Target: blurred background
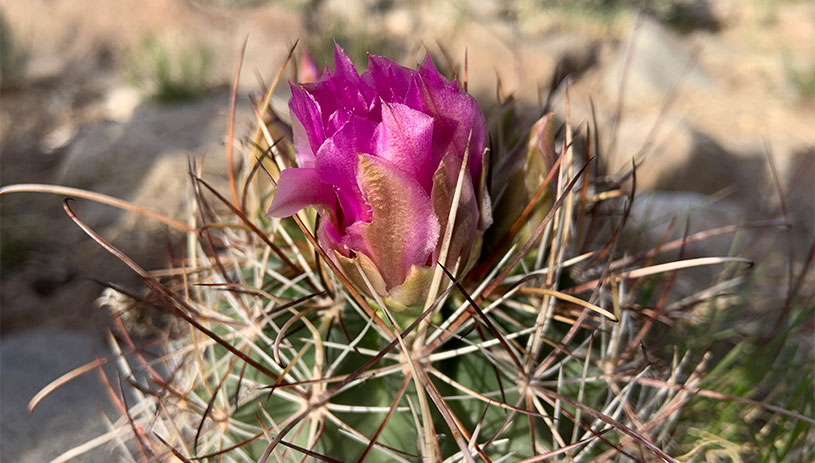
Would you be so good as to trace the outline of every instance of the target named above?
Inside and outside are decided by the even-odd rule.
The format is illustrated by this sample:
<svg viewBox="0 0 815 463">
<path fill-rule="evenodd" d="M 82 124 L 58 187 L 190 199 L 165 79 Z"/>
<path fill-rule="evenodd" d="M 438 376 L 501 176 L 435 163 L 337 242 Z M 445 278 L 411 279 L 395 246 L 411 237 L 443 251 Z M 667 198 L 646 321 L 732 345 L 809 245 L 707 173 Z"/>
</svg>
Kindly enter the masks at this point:
<svg viewBox="0 0 815 463">
<path fill-rule="evenodd" d="M 428 51 L 440 66 L 461 74 L 466 50 L 468 87 L 486 109 L 513 95 L 521 109 L 535 114 L 545 103 L 563 118 L 565 81 L 569 81 L 572 118 L 578 124 L 592 119 L 592 103 L 601 133 L 602 166 L 610 176 L 625 171 L 636 158 L 638 201 L 632 217 L 636 240 L 658 240 L 670 213 L 689 219 L 693 230 L 787 215 L 794 228 L 767 241 L 761 253 L 766 306 L 742 317 L 754 332 L 775 321 L 769 314 L 785 296 L 787 269 L 802 270 L 815 226 L 815 2 L 784 0 L 441 0 L 404 2 L 383 0 L 0 0 L 0 184 L 55 183 L 106 193 L 176 218 L 183 215 L 188 194 L 188 156 L 204 157 L 205 177 L 218 184 L 225 179 L 224 149 L 230 85 L 243 42 L 247 43 L 239 87 L 236 137 L 247 135 L 253 116 L 246 94 L 256 93 L 274 77 L 294 41 L 309 49 L 319 64 L 330 64 L 333 39 L 363 68 L 367 53 L 382 54 L 411 67 Z M 92 279 L 116 282 L 126 288 L 139 288 L 135 275 L 86 237 L 63 212 L 61 196 L 20 193 L 0 198 L 0 272 L 0 460 L 41 463 L 107 430 L 101 412 L 111 411 L 94 372 L 51 394 L 30 416 L 25 405 L 40 388 L 66 371 L 107 353 L 108 314 L 95 302 L 103 288 Z M 165 226 L 104 206 L 78 201 L 75 209 L 90 225 L 148 269 L 162 265 L 171 237 Z M 698 254 L 727 255 L 730 239 L 712 242 Z M 812 354 L 812 321 L 808 318 L 801 340 Z M 110 461 L 109 447 L 79 461 Z M 276 106 L 285 114 L 286 86 L 282 85 Z M 142 321 L 150 334 L 149 317 Z"/>
</svg>

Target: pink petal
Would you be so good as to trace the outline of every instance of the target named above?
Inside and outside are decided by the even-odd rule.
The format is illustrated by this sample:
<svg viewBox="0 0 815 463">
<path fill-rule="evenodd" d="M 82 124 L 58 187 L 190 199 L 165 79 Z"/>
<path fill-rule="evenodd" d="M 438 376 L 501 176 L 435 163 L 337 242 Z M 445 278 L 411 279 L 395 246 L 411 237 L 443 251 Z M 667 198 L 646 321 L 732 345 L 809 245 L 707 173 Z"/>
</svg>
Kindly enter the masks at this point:
<svg viewBox="0 0 815 463">
<path fill-rule="evenodd" d="M 343 215 L 340 221 L 341 229 L 359 220 L 370 221 L 370 209 L 365 200 L 357 182 L 357 171 L 358 153 L 373 153 L 372 141 L 376 123 L 353 115 L 349 121 L 321 146 L 316 156 L 316 168 L 322 181 L 335 186 Z"/>
<path fill-rule="evenodd" d="M 267 215 L 280 218 L 292 216 L 302 209 L 309 206 L 316 206 L 332 213 L 337 210 L 337 199 L 331 186 L 322 182 L 319 177 L 316 168 L 290 168 L 282 171 L 276 187 L 272 204 L 268 210 Z"/>
<path fill-rule="evenodd" d="M 340 47 L 335 42 L 334 59 L 334 71 L 327 74 L 327 78 L 315 84 L 310 92 L 319 104 L 327 123 L 327 117 L 335 112 L 344 113 L 346 118 L 351 115 L 366 117 L 371 103 L 375 98 L 375 90 L 362 80 L 351 61 Z"/>
<path fill-rule="evenodd" d="M 368 155 L 359 155 L 357 176 L 372 210 L 372 219 L 370 223 L 358 222 L 347 228 L 349 246 L 367 254 L 378 268 L 389 289 L 403 283 L 412 265 L 426 265 L 439 239 L 439 222 L 435 215 L 430 199 L 418 183 L 385 161 Z"/>
<path fill-rule="evenodd" d="M 405 103 L 410 86 L 414 82 L 418 75 L 416 71 L 397 64 L 387 58 L 373 55 L 369 55 L 368 70 L 361 76 L 370 86 L 376 89 L 379 97 L 384 101 L 390 103 Z"/>
<path fill-rule="evenodd" d="M 421 187 L 429 194 L 432 186 L 432 177 L 435 169 L 439 162 L 440 154 L 432 149 L 432 141 L 434 122 L 432 117 L 398 103 L 389 104 L 382 102 L 382 123 L 378 126 L 374 136 L 375 154 L 379 157 L 387 160 L 404 173 L 418 182 Z"/>
<path fill-rule="evenodd" d="M 298 83 L 309 83 L 317 81 L 320 77 L 320 72 L 316 63 L 308 50 L 304 49 L 300 60 L 298 64 L 297 71 Z"/>
<path fill-rule="evenodd" d="M 474 98 L 459 88 L 455 82 L 449 81 L 437 71 L 428 55 L 419 68 L 419 85 L 409 99 L 414 101 L 422 110 L 436 119 L 436 125 L 434 133 L 434 147 L 443 154 L 452 153 L 462 159 L 469 140 L 469 158 L 468 167 L 473 183 L 477 183 L 480 173 L 486 133 L 486 124 L 483 114 Z"/>
<path fill-rule="evenodd" d="M 325 126 L 326 138 L 330 138 L 335 134 L 353 117 L 358 117 L 354 116 L 350 113 L 338 110 L 332 113 L 329 117 Z"/>
<path fill-rule="evenodd" d="M 314 167 L 314 155 L 325 140 L 321 109 L 314 97 L 301 86 L 290 84 L 292 94 L 289 104 L 293 129 L 296 158 L 299 167 Z"/>
<path fill-rule="evenodd" d="M 344 92 L 339 94 L 340 96 L 347 95 L 359 96 L 361 100 L 367 103 L 366 108 L 374 98 L 376 94 L 375 90 L 371 87 L 361 78 L 352 62 L 341 47 L 335 41 L 334 52 L 334 70 L 333 79 L 335 82 L 344 84 L 344 88 L 339 90 Z"/>
<path fill-rule="evenodd" d="M 335 221 L 332 220 L 333 214 L 328 217 L 321 217 L 320 225 L 318 228 L 316 233 L 318 241 L 323 248 L 328 251 L 333 250 L 342 255 L 346 256 L 350 255 L 348 247 L 342 243 L 344 239 L 343 235 L 337 228 Z"/>
<path fill-rule="evenodd" d="M 355 67 L 350 59 L 341 47 L 335 42 L 334 45 L 334 70 L 332 76 L 335 79 L 352 84 L 358 85 L 360 81 L 359 75 Z"/>
</svg>

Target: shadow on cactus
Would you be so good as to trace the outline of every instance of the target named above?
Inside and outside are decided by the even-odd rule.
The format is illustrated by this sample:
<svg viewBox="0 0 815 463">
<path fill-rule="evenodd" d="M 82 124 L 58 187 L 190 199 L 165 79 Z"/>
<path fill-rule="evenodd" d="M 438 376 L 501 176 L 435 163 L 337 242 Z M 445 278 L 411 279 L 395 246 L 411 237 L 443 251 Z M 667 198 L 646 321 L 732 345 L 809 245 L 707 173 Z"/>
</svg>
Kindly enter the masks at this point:
<svg viewBox="0 0 815 463">
<path fill-rule="evenodd" d="M 185 224 L 118 202 L 186 233 L 170 269 L 148 273 L 89 228 L 66 206 L 66 210 L 85 231 L 140 275 L 157 303 L 174 316 L 160 356 L 150 360 L 120 323 L 116 348 L 124 352 L 121 381 L 110 386 L 123 413 L 107 435 L 66 455 L 117 440 L 125 461 L 293 461 L 354 462 L 612 460 L 674 461 L 671 432 L 684 405 L 696 395 L 722 399 L 698 386 L 706 371 L 706 356 L 674 351 L 673 358 L 655 359 L 647 344 L 695 305 L 720 297 L 718 282 L 694 295 L 671 295 L 674 280 L 695 267 L 729 264 L 745 272 L 750 261 L 741 257 L 681 258 L 684 244 L 749 226 L 708 231 L 637 252 L 618 252 L 618 243 L 635 191 L 596 173 L 597 128 L 579 124 L 547 114 L 529 120 L 508 100 L 486 118 L 462 82 L 445 80 L 427 58 L 415 71 L 374 55 L 361 75 L 337 46 L 334 69 L 320 73 L 304 58 L 300 66 L 313 82 L 291 84 L 290 118 L 269 106 L 274 83 L 258 107 L 259 127 L 245 141 L 242 168 L 230 173 L 230 193 L 222 194 L 198 177 L 192 162 L 194 213 Z M 772 412 L 811 426 L 812 419 L 775 407 Z M 34 397 L 32 407 L 64 378 Z M 87 192 L 89 199 L 113 202 Z"/>
</svg>

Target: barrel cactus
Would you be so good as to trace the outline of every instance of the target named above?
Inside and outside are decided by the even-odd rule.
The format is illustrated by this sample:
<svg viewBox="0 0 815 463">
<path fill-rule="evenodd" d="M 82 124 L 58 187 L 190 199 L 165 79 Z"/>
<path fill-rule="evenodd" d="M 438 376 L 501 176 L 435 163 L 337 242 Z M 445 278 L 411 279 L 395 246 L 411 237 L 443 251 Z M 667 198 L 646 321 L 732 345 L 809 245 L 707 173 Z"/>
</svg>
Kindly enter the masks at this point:
<svg viewBox="0 0 815 463">
<path fill-rule="evenodd" d="M 374 55 L 361 74 L 338 46 L 333 69 L 319 73 L 313 63 L 300 63 L 304 82 L 291 84 L 290 117 L 272 112 L 268 96 L 258 108 L 258 128 L 245 145 L 243 167 L 232 176 L 232 195 L 217 192 L 204 179 L 194 178 L 195 201 L 183 253 L 169 270 L 151 274 L 125 259 L 143 277 L 154 298 L 174 319 L 158 358 L 147 361 L 122 329 L 115 344 L 131 356 L 113 390 L 120 394 L 122 414 L 108 437 L 128 461 L 284 462 L 599 461 L 623 458 L 674 461 L 666 448 L 677 414 L 701 376 L 687 356 L 652 363 L 642 341 L 656 317 L 671 316 L 640 308 L 636 291 L 649 276 L 676 269 L 649 265 L 658 251 L 620 257 L 615 251 L 621 221 L 591 217 L 608 200 L 625 203 L 630 193 L 614 183 L 598 181 L 589 174 L 595 164 L 590 133 L 577 134 L 569 117 L 559 123 L 551 113 L 532 119 L 517 114 L 512 101 L 502 101 L 487 118 L 461 82 L 444 77 L 428 56 L 415 70 Z M 109 298 L 107 305 L 119 310 L 128 297 Z M 89 230 L 106 248 L 117 250 Z"/>
</svg>

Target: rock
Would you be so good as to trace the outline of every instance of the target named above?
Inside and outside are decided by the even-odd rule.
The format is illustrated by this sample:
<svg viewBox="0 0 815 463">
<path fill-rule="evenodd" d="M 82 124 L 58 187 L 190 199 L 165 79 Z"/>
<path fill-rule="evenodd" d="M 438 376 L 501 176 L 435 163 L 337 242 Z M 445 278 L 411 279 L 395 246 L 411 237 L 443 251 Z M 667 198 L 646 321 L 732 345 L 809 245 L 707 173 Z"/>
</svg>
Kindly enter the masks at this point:
<svg viewBox="0 0 815 463">
<path fill-rule="evenodd" d="M 743 223 L 744 208 L 736 202 L 687 191 L 675 191 L 673 192 L 645 192 L 636 196 L 624 231 L 620 248 L 641 251 L 653 249 L 659 244 L 668 226 L 672 224 L 672 230 L 668 235 L 666 242 L 683 238 L 687 224 L 688 234 Z M 723 267 L 718 265 L 680 270 L 671 293 L 671 300 L 694 294 L 716 283 L 717 279 Z M 732 246 L 736 237 L 736 233 L 727 233 L 686 244 L 681 259 L 687 259 L 703 257 L 726 257 L 734 252 Z M 680 249 L 676 248 L 661 254 L 656 263 L 680 260 Z M 767 239 L 760 241 L 761 251 L 754 246 L 748 249 L 746 254 L 739 257 L 756 258 L 766 252 Z M 764 231 L 741 231 L 737 242 L 742 244 L 737 251 L 742 251 L 744 243 L 750 242 L 758 234 Z"/>
<path fill-rule="evenodd" d="M 789 244 L 782 241 L 791 241 L 793 247 L 803 253 L 811 246 L 815 225 L 815 144 L 779 140 L 771 143 L 743 135 L 742 143 L 724 142 L 718 134 L 709 134 L 682 117 L 669 113 L 665 117 L 655 143 L 642 154 L 643 145 L 655 119 L 651 117 L 629 117 L 621 123 L 616 153 L 605 158 L 607 172 L 618 175 L 630 169 L 632 155 L 640 162 L 637 172 L 637 191 L 648 195 L 659 194 L 670 195 L 678 191 L 682 195 L 697 194 L 719 204 L 718 198 L 723 198 L 736 207 L 740 214 L 726 214 L 720 211 L 709 211 L 705 208 L 700 209 L 702 216 L 715 217 L 719 214 L 729 219 L 712 226 L 734 224 L 746 220 L 781 218 L 783 214 L 779 199 L 779 192 L 769 166 L 767 150 L 771 150 L 789 223 L 793 228 L 778 241 L 781 250 Z M 666 210 L 676 210 L 663 198 L 659 198 Z M 715 249 L 726 252 L 728 242 L 724 242 Z M 690 205 L 689 196 L 679 196 Z M 781 236 L 781 232 L 773 231 L 775 235 Z M 692 222 L 697 219 L 691 214 Z"/>
<path fill-rule="evenodd" d="M 496 94 L 496 88 L 500 78 L 501 88 L 505 95 L 513 94 L 523 96 L 535 95 L 539 84 L 544 86 L 556 64 L 554 57 L 536 50 L 532 50 L 532 41 L 518 41 L 518 32 L 508 20 L 495 20 L 484 23 L 469 23 L 459 28 L 454 41 L 447 49 L 463 64 L 464 49 L 468 54 L 468 90 L 482 100 L 493 99 Z"/>
<path fill-rule="evenodd" d="M 416 30 L 416 16 L 413 10 L 407 7 L 398 7 L 392 9 L 385 14 L 383 21 L 384 26 L 388 33 L 400 36 L 405 36 Z"/>
<path fill-rule="evenodd" d="M 249 93 L 262 91 L 258 75 L 265 79 L 265 85 L 269 85 L 283 64 L 292 45 L 300 38 L 300 48 L 304 45 L 303 39 L 307 34 L 302 25 L 301 15 L 296 12 L 281 6 L 279 2 L 267 2 L 264 6 L 248 9 L 244 12 L 239 13 L 233 8 L 224 11 L 221 15 L 225 24 L 231 25 L 212 33 L 213 21 L 208 18 L 200 18 L 198 33 L 202 39 L 214 52 L 212 65 L 213 81 L 231 85 L 242 45 L 246 39 L 246 47 L 239 85 L 239 98 Z M 286 79 L 293 74 L 285 72 L 278 88 L 287 89 Z"/>
<path fill-rule="evenodd" d="M 647 17 L 643 17 L 619 48 L 615 58 L 606 73 L 604 84 L 606 93 L 615 96 L 619 93 L 621 79 L 625 77 L 625 99 L 639 99 L 660 100 L 665 98 L 677 84 L 682 85 L 679 89 L 683 92 L 711 91 L 714 87 L 714 81 L 695 61 L 693 56 L 675 35 L 658 22 Z"/>
<path fill-rule="evenodd" d="M 363 21 L 369 18 L 369 14 L 375 11 L 375 2 L 371 0 L 325 0 L 320 3 L 321 12 L 326 18 L 331 18 L 335 21 L 346 24 L 348 26 L 358 26 Z"/>
<path fill-rule="evenodd" d="M 57 331 L 36 330 L 24 332 L 5 337 L 0 342 L 0 372 L 0 402 L 3 418 L 0 422 L 0 460 L 19 463 L 40 463 L 49 461 L 66 451 L 106 432 L 106 427 L 100 413 L 104 413 L 113 420 L 118 419 L 96 372 L 90 372 L 64 385 L 45 398 L 30 415 L 26 409 L 28 402 L 41 388 L 68 371 L 94 359 L 94 350 L 100 355 L 107 354 L 107 348 L 95 339 L 81 334 Z M 104 463 L 116 460 L 109 447 L 103 446 L 79 458 L 88 463 Z"/>
<path fill-rule="evenodd" d="M 532 49 L 533 53 L 546 53 L 555 58 L 555 68 L 551 73 L 553 83 L 559 84 L 568 77 L 575 81 L 584 73 L 593 67 L 597 62 L 599 50 L 599 42 L 584 35 L 559 32 L 537 39 L 530 40 L 533 44 Z"/>
<path fill-rule="evenodd" d="M 420 29 L 417 31 L 419 35 L 429 39 L 441 37 L 450 37 L 459 26 L 464 27 L 471 21 L 461 21 L 468 18 L 466 11 L 463 11 L 451 2 L 422 2 L 416 7 Z"/>
<path fill-rule="evenodd" d="M 143 98 L 141 94 L 134 88 L 127 86 L 118 86 L 110 90 L 105 97 L 103 105 L 104 116 L 109 120 L 117 122 L 125 122 L 129 120 L 142 102 Z"/>
<path fill-rule="evenodd" d="M 222 94 L 173 106 L 143 106 L 126 122 L 103 122 L 84 129 L 69 147 L 53 155 L 52 165 L 59 162 L 57 175 L 29 174 L 4 179 L 4 183 L 33 182 L 64 184 L 114 196 L 181 221 L 188 215 L 190 184 L 188 158 L 195 157 L 204 168 L 203 177 L 219 191 L 225 191 L 226 163 L 223 155 L 229 95 Z M 2 197 L 4 236 L 2 289 L 0 296 L 3 336 L 32 326 L 54 328 L 67 327 L 88 332 L 104 328 L 106 315 L 91 304 L 103 289 L 88 278 L 111 281 L 132 289 L 141 288 L 134 273 L 83 233 L 62 210 L 62 197 L 51 195 L 14 194 Z M 177 236 L 163 223 L 88 200 L 80 199 L 71 205 L 82 220 L 145 268 L 164 266 L 168 244 L 176 245 Z M 248 104 L 240 104 L 236 126 L 236 139 L 246 135 L 249 117 Z M 26 166 L 33 162 L 25 157 L 46 156 L 19 152 L 14 159 Z M 9 261 L 13 253 L 5 253 L 13 244 L 19 248 L 17 260 Z"/>
<path fill-rule="evenodd" d="M 655 190 L 681 190 L 712 195 L 725 193 L 734 196 L 744 205 L 751 205 L 749 216 L 759 216 L 763 197 L 770 193 L 765 159 L 761 150 L 745 149 L 730 151 L 709 134 L 695 127 L 690 121 L 676 115 L 666 114 L 652 142 L 647 146 L 649 134 L 656 120 L 655 116 L 647 117 L 628 117 L 620 123 L 616 150 L 605 158 L 608 173 L 619 174 L 630 169 L 632 157 L 638 162 L 636 182 L 638 191 Z"/>
<path fill-rule="evenodd" d="M 526 33 L 516 28 L 507 19 L 480 24 L 468 24 L 460 28 L 452 45 L 447 49 L 460 53 L 454 56 L 462 56 L 465 48 L 468 52 L 469 86 L 471 92 L 479 96 L 492 97 L 496 94 L 496 87 L 499 77 L 504 94 L 512 94 L 529 102 L 537 102 L 539 91 L 548 89 L 553 79 L 560 83 L 566 76 L 577 78 L 597 63 L 598 43 L 594 39 L 565 32 L 556 32 L 545 35 L 538 35 Z"/>
<path fill-rule="evenodd" d="M 606 167 L 606 173 L 614 175 L 620 175 L 629 170 L 634 160 L 637 164 L 637 189 L 642 190 L 662 189 L 670 187 L 663 183 L 662 176 L 664 172 L 671 172 L 675 174 L 680 171 L 691 155 L 695 147 L 693 127 L 684 119 L 666 114 L 661 123 L 661 129 L 651 146 L 645 146 L 656 120 L 655 116 L 630 116 L 620 122 L 617 132 L 616 149 L 612 152 L 607 152 L 602 160 Z"/>
<path fill-rule="evenodd" d="M 93 127 L 76 139 L 60 165 L 57 183 L 86 189 L 137 202 L 141 206 L 156 210 L 172 217 L 179 217 L 187 211 L 184 207 L 188 190 L 183 185 L 189 185 L 188 158 L 207 156 L 205 177 L 216 181 L 226 178 L 226 166 L 223 155 L 228 113 L 228 94 L 218 95 L 171 105 L 152 105 L 139 108 L 131 119 L 124 123 L 110 122 Z M 82 217 L 93 226 L 109 226 L 121 215 L 106 206 L 102 208 L 93 206 Z M 243 127 L 250 116 L 248 104 L 240 104 L 237 127 Z M 150 182 L 152 194 L 147 195 L 142 188 L 145 182 Z"/>
<path fill-rule="evenodd" d="M 791 232 L 796 248 L 803 250 L 812 245 L 812 240 L 815 235 L 815 144 L 806 144 L 791 146 L 787 152 L 775 154 L 775 159 L 780 178 L 779 180 L 785 195 L 785 204 L 790 222 L 793 228 Z M 777 198 L 777 194 L 772 197 Z"/>
<path fill-rule="evenodd" d="M 686 222 L 689 226 L 687 230 L 689 234 L 718 227 L 737 224 L 741 221 L 743 213 L 739 203 L 726 199 L 719 199 L 691 191 L 680 191 L 666 192 L 652 191 L 638 194 L 634 201 L 627 226 L 627 232 L 642 236 L 646 241 L 639 244 L 641 250 L 656 245 L 672 220 L 674 221 L 673 230 L 669 235 L 668 241 L 683 238 Z M 734 234 L 729 234 L 687 245 L 685 252 L 685 258 L 705 256 L 727 256 Z"/>
<path fill-rule="evenodd" d="M 41 144 L 42 153 L 49 154 L 68 145 L 74 136 L 76 129 L 70 122 L 65 122 L 46 135 Z"/>
<path fill-rule="evenodd" d="M 185 155 L 172 154 L 158 157 L 152 165 L 144 172 L 142 182 L 128 195 L 133 203 L 146 205 L 152 210 L 165 216 L 186 222 L 185 218 L 193 210 L 192 199 L 192 185 L 189 173 L 189 158 Z M 105 229 L 105 237 L 120 244 L 124 243 L 139 250 L 148 250 L 153 247 L 157 238 L 167 236 L 167 227 L 163 224 L 132 213 L 123 215 L 120 219 Z M 228 188 L 224 181 L 225 162 L 220 159 L 212 159 L 211 163 L 223 165 L 223 171 L 213 172 L 210 168 L 204 178 L 207 182 L 214 185 L 219 192 L 228 197 Z"/>
</svg>

